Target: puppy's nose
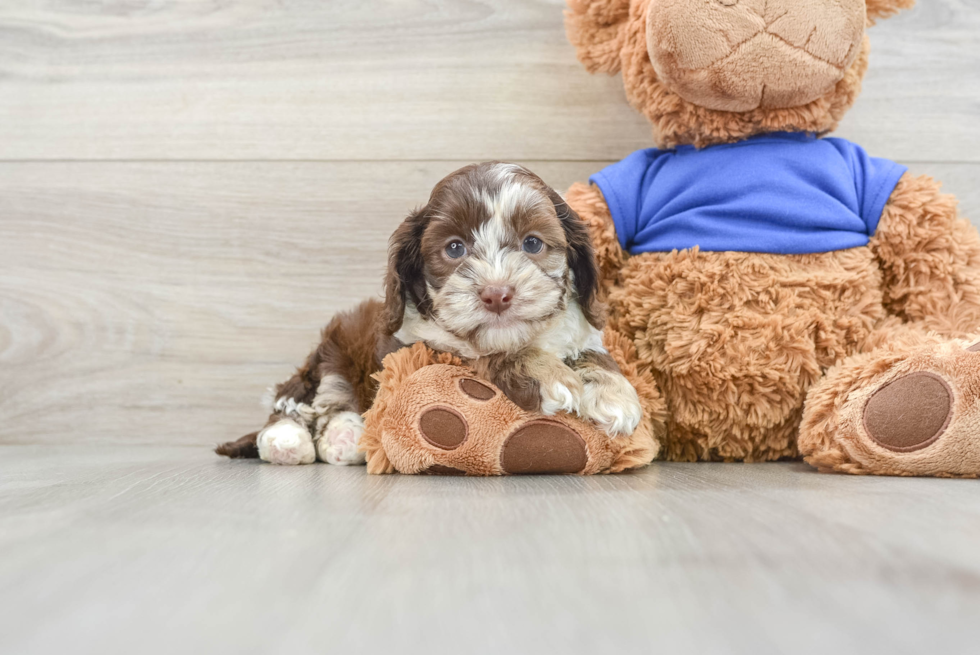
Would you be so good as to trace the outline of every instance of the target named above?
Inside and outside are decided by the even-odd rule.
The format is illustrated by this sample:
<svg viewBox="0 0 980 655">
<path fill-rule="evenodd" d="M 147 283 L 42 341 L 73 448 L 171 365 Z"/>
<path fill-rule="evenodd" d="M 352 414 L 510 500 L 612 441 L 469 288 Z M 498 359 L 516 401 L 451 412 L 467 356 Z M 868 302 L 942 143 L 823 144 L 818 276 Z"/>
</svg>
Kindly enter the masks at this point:
<svg viewBox="0 0 980 655">
<path fill-rule="evenodd" d="M 513 287 L 489 286 L 482 290 L 480 297 L 486 309 L 497 314 L 503 313 L 510 306 L 514 293 Z"/>
</svg>

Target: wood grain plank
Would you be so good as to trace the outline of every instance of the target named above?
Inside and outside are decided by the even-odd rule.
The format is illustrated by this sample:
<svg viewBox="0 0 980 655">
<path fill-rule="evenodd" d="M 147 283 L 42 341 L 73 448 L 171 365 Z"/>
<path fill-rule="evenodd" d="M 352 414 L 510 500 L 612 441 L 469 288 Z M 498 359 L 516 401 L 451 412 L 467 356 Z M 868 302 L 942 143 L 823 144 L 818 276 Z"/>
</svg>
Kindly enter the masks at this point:
<svg viewBox="0 0 980 655">
<path fill-rule="evenodd" d="M 380 293 L 387 237 L 409 210 L 425 201 L 433 183 L 465 162 L 345 163 L 38 163 L 0 164 L 0 443 L 45 443 L 94 442 L 203 444 L 229 439 L 254 429 L 266 417 L 258 402 L 267 386 L 285 378 L 315 343 L 319 328 L 335 313 Z M 913 170 L 945 179 L 949 191 L 960 193 L 964 213 L 980 220 L 980 165 L 915 164 Z M 524 162 L 560 190 L 601 168 L 606 162 Z"/>
<path fill-rule="evenodd" d="M 0 4 L 0 159 L 226 159 L 319 160 L 516 159 L 615 160 L 651 143 L 648 125 L 627 106 L 619 79 L 585 74 L 565 39 L 562 22 L 563 0 L 429 0 L 354 2 L 235 0 L 223 2 L 83 3 L 65 1 Z M 980 6 L 970 0 L 930 0 L 904 15 L 882 23 L 871 30 L 875 52 L 862 99 L 845 121 L 840 134 L 856 140 L 876 155 L 909 161 L 980 161 L 980 50 L 974 44 L 980 25 Z"/>
<path fill-rule="evenodd" d="M 317 465 L 293 468 L 220 460 L 201 448 L 43 447 L 2 446 L 0 458 L 0 650 L 6 653 L 172 653 L 176 652 L 309 653 L 336 652 L 601 653 L 961 653 L 976 650 L 980 604 L 980 502 L 975 481 L 820 476 L 801 464 L 657 464 L 643 471 L 619 476 L 464 479 L 366 475 L 363 469 Z"/>
<path fill-rule="evenodd" d="M 396 225 L 415 207 L 424 203 L 434 183 L 463 162 L 324 164 L 0 164 L 0 426 L 0 443 L 74 440 L 207 443 L 245 433 L 264 418 L 258 403 L 266 387 L 288 376 L 316 341 L 318 331 L 333 314 L 381 292 L 387 240 Z M 534 165 L 559 189 L 601 167 L 596 163 Z"/>
</svg>

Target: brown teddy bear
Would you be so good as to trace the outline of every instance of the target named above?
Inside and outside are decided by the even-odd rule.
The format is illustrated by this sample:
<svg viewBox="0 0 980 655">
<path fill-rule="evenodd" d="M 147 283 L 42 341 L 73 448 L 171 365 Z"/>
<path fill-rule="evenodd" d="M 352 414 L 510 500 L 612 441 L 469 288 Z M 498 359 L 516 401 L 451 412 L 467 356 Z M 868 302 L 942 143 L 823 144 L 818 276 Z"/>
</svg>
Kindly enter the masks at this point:
<svg viewBox="0 0 980 655">
<path fill-rule="evenodd" d="M 657 149 L 637 153 L 569 190 L 566 200 L 590 226 L 611 311 L 611 327 L 634 341 L 640 370 L 650 369 L 667 401 L 667 421 L 660 455 L 669 460 L 766 461 L 800 456 L 820 470 L 856 473 L 977 477 L 980 469 L 980 237 L 932 178 L 912 176 L 896 164 L 870 157 L 856 144 L 826 137 L 856 100 L 871 50 L 864 27 L 912 5 L 912 0 L 569 0 L 566 28 L 581 61 L 590 72 L 621 73 L 629 101 L 651 121 Z"/>
</svg>

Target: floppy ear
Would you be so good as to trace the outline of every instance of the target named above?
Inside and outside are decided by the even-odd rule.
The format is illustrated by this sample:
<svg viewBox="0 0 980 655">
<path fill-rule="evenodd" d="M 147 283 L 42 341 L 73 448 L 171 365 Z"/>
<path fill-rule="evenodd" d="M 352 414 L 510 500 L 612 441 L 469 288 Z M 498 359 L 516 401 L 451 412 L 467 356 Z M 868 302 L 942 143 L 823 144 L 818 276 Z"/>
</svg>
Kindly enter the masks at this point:
<svg viewBox="0 0 980 655">
<path fill-rule="evenodd" d="M 598 329 L 603 329 L 605 317 L 602 304 L 598 301 L 599 279 L 598 268 L 590 236 L 586 225 L 577 214 L 560 195 L 549 187 L 549 196 L 554 204 L 560 222 L 564 231 L 567 243 L 567 257 L 568 265 L 573 274 L 579 304 L 588 322 Z"/>
<path fill-rule="evenodd" d="M 902 10 L 910 8 L 915 4 L 915 0 L 866 0 L 868 24 L 873 25 L 877 19 L 887 18 L 897 13 Z"/>
<path fill-rule="evenodd" d="M 426 290 L 424 275 L 424 260 L 421 248 L 422 236 L 429 221 L 427 206 L 414 212 L 406 218 L 393 234 L 389 242 L 388 265 L 385 282 L 385 306 L 381 318 L 386 335 L 393 335 L 402 325 L 406 302 L 411 299 L 422 316 L 427 317 L 431 314 L 431 301 Z"/>
<path fill-rule="evenodd" d="M 629 0 L 567 0 L 569 8 L 565 13 L 565 24 L 567 37 L 576 49 L 578 59 L 590 73 L 603 72 L 610 74 L 616 74 L 621 68 L 620 53 L 622 49 L 624 28 L 629 14 Z"/>
</svg>

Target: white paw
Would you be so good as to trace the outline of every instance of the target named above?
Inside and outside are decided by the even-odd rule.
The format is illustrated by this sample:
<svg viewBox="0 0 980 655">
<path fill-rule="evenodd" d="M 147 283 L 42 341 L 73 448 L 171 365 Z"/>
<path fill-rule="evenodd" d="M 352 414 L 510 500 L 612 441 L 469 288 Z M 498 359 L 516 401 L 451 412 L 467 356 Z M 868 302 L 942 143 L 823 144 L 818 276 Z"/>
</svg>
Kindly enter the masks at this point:
<svg viewBox="0 0 980 655">
<path fill-rule="evenodd" d="M 636 391 L 625 378 L 619 375 L 610 374 L 586 383 L 579 411 L 580 416 L 594 422 L 612 437 L 619 436 L 627 436 L 633 433 L 642 418 L 642 410 Z"/>
<path fill-rule="evenodd" d="M 358 451 L 359 440 L 364 430 L 363 418 L 355 412 L 346 411 L 338 413 L 331 417 L 321 436 L 316 441 L 317 454 L 321 460 L 333 465 L 360 465 L 366 462 L 365 453 Z"/>
<path fill-rule="evenodd" d="M 311 435 L 308 430 L 290 419 L 282 419 L 260 432 L 257 438 L 257 444 L 260 458 L 274 464 L 289 465 L 308 464 L 315 461 L 315 450 Z"/>
<path fill-rule="evenodd" d="M 554 379 L 548 382 L 540 381 L 540 391 L 542 400 L 541 411 L 547 415 L 553 415 L 560 412 L 577 413 L 580 405 L 583 389 L 580 380 L 573 374 L 564 380 Z"/>
</svg>

